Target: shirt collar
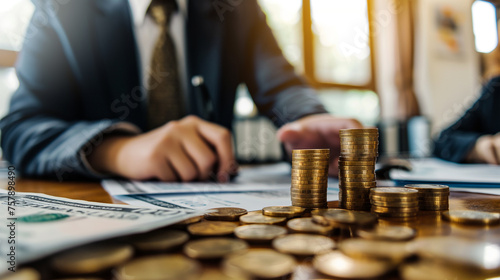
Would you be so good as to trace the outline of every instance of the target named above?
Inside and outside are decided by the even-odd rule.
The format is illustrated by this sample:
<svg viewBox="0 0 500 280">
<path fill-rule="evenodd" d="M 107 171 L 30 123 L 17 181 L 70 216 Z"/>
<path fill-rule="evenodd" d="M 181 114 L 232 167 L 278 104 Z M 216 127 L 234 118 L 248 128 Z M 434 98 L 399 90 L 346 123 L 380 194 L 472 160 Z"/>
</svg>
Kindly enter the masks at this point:
<svg viewBox="0 0 500 280">
<path fill-rule="evenodd" d="M 139 26 L 137 25 L 142 25 L 146 16 L 147 12 L 148 9 L 151 3 L 151 0 L 129 0 L 129 4 L 132 12 L 133 22 L 134 20 L 134 25 Z M 176 0 L 177 4 L 178 4 L 179 10 L 184 16 L 187 16 L 187 1 L 189 0 Z"/>
</svg>

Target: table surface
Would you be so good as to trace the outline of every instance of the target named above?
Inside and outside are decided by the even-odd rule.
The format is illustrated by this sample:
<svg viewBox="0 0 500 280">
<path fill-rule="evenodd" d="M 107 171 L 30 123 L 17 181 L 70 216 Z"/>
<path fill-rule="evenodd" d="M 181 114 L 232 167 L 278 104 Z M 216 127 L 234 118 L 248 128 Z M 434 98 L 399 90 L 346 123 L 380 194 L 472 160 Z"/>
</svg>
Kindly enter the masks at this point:
<svg viewBox="0 0 500 280">
<path fill-rule="evenodd" d="M 396 222 L 389 220 L 379 220 L 379 223 L 393 224 L 410 226 L 416 229 L 419 237 L 426 236 L 451 236 L 464 237 L 473 240 L 487 241 L 496 243 L 500 243 L 500 225 L 486 226 L 474 226 L 451 223 L 442 219 L 439 212 L 427 211 L 421 211 L 418 217 L 410 222 Z M 18 179 L 16 183 L 16 192 L 30 192 L 41 193 L 73 199 L 79 199 L 98 202 L 111 203 L 122 203 L 113 199 L 102 187 L 98 182 L 64 182 L 26 179 Z M 500 196 L 494 195 L 475 193 L 452 191 L 450 197 L 450 210 L 466 209 L 500 213 Z M 0 179 L 0 188 L 7 188 L 6 179 Z M 329 203 L 329 207 L 336 207 L 339 202 L 333 201 Z"/>
</svg>

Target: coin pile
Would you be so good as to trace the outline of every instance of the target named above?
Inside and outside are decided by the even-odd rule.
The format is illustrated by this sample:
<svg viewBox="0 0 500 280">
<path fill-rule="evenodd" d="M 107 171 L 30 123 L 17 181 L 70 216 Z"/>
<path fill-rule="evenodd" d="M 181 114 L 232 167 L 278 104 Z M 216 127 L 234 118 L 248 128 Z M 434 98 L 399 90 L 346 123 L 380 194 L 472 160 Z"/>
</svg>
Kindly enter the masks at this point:
<svg viewBox="0 0 500 280">
<path fill-rule="evenodd" d="M 420 210 L 435 211 L 441 211 L 449 209 L 449 196 L 450 192 L 449 187 L 445 185 L 423 184 L 409 184 L 404 187 L 417 190 L 419 198 L 419 206 Z"/>
<path fill-rule="evenodd" d="M 375 164 L 378 153 L 378 128 L 366 128 L 364 129 L 344 129 L 340 130 L 340 142 L 341 148 L 339 160 L 339 204 L 341 208 L 352 210 L 370 210 L 370 189 L 376 186 L 375 175 Z"/>
<path fill-rule="evenodd" d="M 409 218 L 414 217 L 417 215 L 419 208 L 419 200 L 418 191 L 413 189 L 400 187 L 379 187 L 377 188 L 372 188 L 370 194 L 370 200 L 372 205 L 371 212 L 377 213 L 379 217 L 402 218 Z"/>
<path fill-rule="evenodd" d="M 327 208 L 327 192 L 328 174 L 330 151 L 329 149 L 304 149 L 302 150 L 293 150 L 292 152 L 291 197 L 292 205 L 307 208 Z"/>
</svg>

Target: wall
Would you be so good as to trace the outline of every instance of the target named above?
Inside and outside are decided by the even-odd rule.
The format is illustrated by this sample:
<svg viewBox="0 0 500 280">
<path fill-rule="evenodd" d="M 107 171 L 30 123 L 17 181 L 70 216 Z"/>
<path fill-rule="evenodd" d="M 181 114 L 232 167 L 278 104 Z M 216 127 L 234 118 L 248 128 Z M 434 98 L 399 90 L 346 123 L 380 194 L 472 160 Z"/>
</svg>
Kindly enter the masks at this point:
<svg viewBox="0 0 500 280">
<path fill-rule="evenodd" d="M 476 98 L 480 88 L 479 54 L 475 52 L 472 25 L 471 6 L 474 0 L 419 0 L 417 8 L 416 44 L 415 77 L 416 92 L 420 102 L 422 113 L 431 119 L 433 133 L 438 132 L 458 118 Z M 435 31 L 435 10 L 438 5 L 448 5 L 461 15 L 459 21 L 463 28 L 462 33 L 463 51 L 459 57 L 446 57 L 435 48 L 438 37 Z"/>
</svg>

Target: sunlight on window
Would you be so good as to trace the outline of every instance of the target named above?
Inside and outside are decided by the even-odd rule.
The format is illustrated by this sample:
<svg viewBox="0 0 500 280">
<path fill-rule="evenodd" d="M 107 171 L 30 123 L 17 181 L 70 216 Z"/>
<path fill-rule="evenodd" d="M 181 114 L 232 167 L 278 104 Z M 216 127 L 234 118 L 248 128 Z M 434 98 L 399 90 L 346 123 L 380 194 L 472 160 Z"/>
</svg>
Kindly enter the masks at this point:
<svg viewBox="0 0 500 280">
<path fill-rule="evenodd" d="M 495 6 L 491 3 L 484 1 L 475 1 L 472 5 L 473 30 L 475 38 L 475 44 L 477 52 L 485 53 L 489 53 L 495 49 L 498 43 L 498 35 L 496 17 L 496 10 Z"/>
<path fill-rule="evenodd" d="M 315 59 L 317 79 L 324 82 L 343 83 L 347 84 L 362 85 L 368 83 L 371 77 L 370 60 L 369 30 L 367 12 L 367 4 L 366 0 L 311 0 L 311 5 L 312 27 L 315 34 Z"/>
<path fill-rule="evenodd" d="M 303 52 L 302 19 L 301 15 L 302 5 L 302 0 L 258 0 L 261 7 L 266 14 L 268 23 L 272 30 L 285 56 L 291 64 L 293 64 L 298 72 L 303 72 Z"/>
</svg>

